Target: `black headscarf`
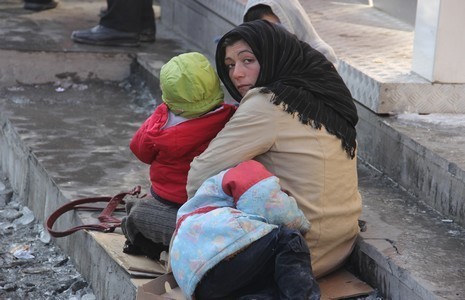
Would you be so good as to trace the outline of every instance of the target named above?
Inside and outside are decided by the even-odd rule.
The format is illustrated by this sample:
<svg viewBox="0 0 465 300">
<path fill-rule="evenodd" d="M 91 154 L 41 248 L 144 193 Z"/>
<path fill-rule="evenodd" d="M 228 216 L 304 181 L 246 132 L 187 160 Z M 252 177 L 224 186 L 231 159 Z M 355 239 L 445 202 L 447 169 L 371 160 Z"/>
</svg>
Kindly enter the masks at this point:
<svg viewBox="0 0 465 300">
<path fill-rule="evenodd" d="M 224 35 L 218 43 L 216 51 L 216 63 L 218 75 L 231 95 L 235 100 L 240 101 L 242 97 L 231 81 L 228 71 L 225 65 L 225 49 L 223 45 L 226 39 L 230 38 L 235 40 L 242 39 L 250 46 L 260 65 L 260 72 L 255 87 L 262 87 L 261 93 L 273 92 L 272 102 L 276 105 L 284 104 L 285 110 L 292 114 L 296 113 L 301 123 L 310 125 L 318 130 L 323 125 L 329 133 L 341 139 L 343 148 L 352 159 L 355 155 L 356 143 L 356 131 L 355 126 L 358 121 L 357 111 L 350 92 L 331 62 L 326 59 L 324 55 L 312 48 L 306 43 L 298 40 L 296 36 L 290 33 L 282 27 L 263 20 L 256 20 L 239 25 Z"/>
</svg>

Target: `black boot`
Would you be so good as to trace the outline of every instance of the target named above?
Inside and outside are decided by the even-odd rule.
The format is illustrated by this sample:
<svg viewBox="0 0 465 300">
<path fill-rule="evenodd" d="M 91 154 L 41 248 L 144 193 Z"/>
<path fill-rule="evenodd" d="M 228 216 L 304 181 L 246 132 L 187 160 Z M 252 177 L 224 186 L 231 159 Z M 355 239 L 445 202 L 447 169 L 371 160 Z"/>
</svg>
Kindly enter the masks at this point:
<svg viewBox="0 0 465 300">
<path fill-rule="evenodd" d="M 128 240 L 126 240 L 124 245 L 123 248 L 123 252 L 127 254 L 136 255 L 143 255 L 144 253 L 139 247 L 133 244 Z"/>
<path fill-rule="evenodd" d="M 169 247 L 160 243 L 155 243 L 138 232 L 132 244 L 128 239 L 123 248 L 123 252 L 128 254 L 141 255 L 143 254 L 154 260 L 159 260 L 161 252 L 169 250 Z"/>
</svg>

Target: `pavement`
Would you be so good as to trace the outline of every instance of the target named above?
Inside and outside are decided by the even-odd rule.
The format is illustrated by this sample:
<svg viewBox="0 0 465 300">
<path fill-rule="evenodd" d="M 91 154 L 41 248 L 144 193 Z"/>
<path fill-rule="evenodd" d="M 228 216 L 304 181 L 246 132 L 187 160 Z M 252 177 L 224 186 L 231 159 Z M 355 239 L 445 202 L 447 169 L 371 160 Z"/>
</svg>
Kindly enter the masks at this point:
<svg viewBox="0 0 465 300">
<path fill-rule="evenodd" d="M 157 18 L 157 42 L 135 48 L 90 46 L 74 43 L 70 38 L 72 30 L 89 28 L 97 25 L 99 9 L 107 3 L 102 0 L 62 0 L 56 9 L 40 12 L 24 11 L 21 1 L 6 0 L 0 3 L 0 167 L 9 177 L 14 190 L 28 200 L 27 206 L 33 210 L 38 219 L 44 220 L 54 209 L 72 199 L 94 195 L 110 195 L 138 184 L 148 187 L 147 168 L 131 154 L 127 146 L 134 131 L 151 112 L 159 100 L 158 75 L 161 65 L 174 55 L 199 48 L 166 23 Z M 359 179 L 363 202 L 363 219 L 367 221 L 367 231 L 362 233 L 351 258 L 352 269 L 388 299 L 465 299 L 465 206 L 463 200 L 465 192 L 465 150 L 463 146 L 463 124 L 449 116 L 449 120 L 440 123 L 437 118 L 377 115 L 367 105 L 359 104 Z M 78 269 L 91 284 L 98 299 L 135 299 L 136 287 L 143 282 L 131 275 L 107 244 L 93 234 L 79 232 L 69 237 L 56 239 L 56 243 L 70 255 Z M 347 48 L 351 53 L 339 51 L 343 65 L 354 65 L 352 58 L 365 52 L 362 42 L 347 38 L 351 45 L 339 40 L 335 50 Z M 91 220 L 95 216 L 82 214 L 65 216 L 57 225 L 62 228 Z M 363 24 L 366 7 L 352 7 L 346 3 L 345 14 Z M 337 34 L 328 27 L 320 33 L 329 43 Z M 368 62 L 358 71 L 371 78 L 369 70 L 373 70 Z M 315 25 L 323 27 L 326 17 L 316 17 Z M 300 1 L 307 8 L 322 1 Z M 325 6 L 317 6 L 319 16 L 325 16 Z M 160 18 L 159 8 L 170 2 L 162 0 L 160 6 L 154 5 Z M 377 62 L 376 70 L 382 69 Z"/>
</svg>

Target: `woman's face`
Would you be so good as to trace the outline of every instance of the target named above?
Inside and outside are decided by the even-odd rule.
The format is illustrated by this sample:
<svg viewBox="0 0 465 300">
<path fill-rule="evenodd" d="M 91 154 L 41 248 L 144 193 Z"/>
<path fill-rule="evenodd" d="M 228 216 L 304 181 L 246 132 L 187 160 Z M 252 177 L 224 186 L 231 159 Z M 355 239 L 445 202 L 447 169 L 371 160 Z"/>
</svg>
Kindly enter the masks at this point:
<svg viewBox="0 0 465 300">
<path fill-rule="evenodd" d="M 240 40 L 225 48 L 225 65 L 228 70 L 230 79 L 242 97 L 253 87 L 254 87 L 258 78 L 260 70 L 260 65 L 251 48 L 244 40 Z"/>
</svg>

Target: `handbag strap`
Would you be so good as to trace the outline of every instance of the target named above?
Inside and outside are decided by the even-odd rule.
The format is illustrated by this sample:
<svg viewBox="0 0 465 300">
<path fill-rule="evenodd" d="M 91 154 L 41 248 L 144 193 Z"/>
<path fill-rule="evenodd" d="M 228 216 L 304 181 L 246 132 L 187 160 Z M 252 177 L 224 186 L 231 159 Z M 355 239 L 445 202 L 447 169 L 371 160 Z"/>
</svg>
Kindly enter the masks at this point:
<svg viewBox="0 0 465 300">
<path fill-rule="evenodd" d="M 142 199 L 145 195 L 140 198 L 141 186 L 137 186 L 129 191 L 122 192 L 112 197 L 107 196 L 83 198 L 71 201 L 63 205 L 53 212 L 46 220 L 46 227 L 49 233 L 54 237 L 64 237 L 83 229 L 105 232 L 112 232 L 121 225 L 121 220 L 120 220 L 110 215 L 117 209 L 117 207 L 120 203 L 124 203 L 123 199 L 127 195 L 132 195 Z M 57 231 L 52 229 L 54 224 L 59 217 L 65 213 L 72 210 L 99 210 L 103 209 L 93 206 L 87 206 L 84 204 L 96 203 L 101 202 L 108 203 L 99 215 L 98 219 L 101 223 L 93 224 L 86 224 L 78 226 L 62 231 Z"/>
</svg>

